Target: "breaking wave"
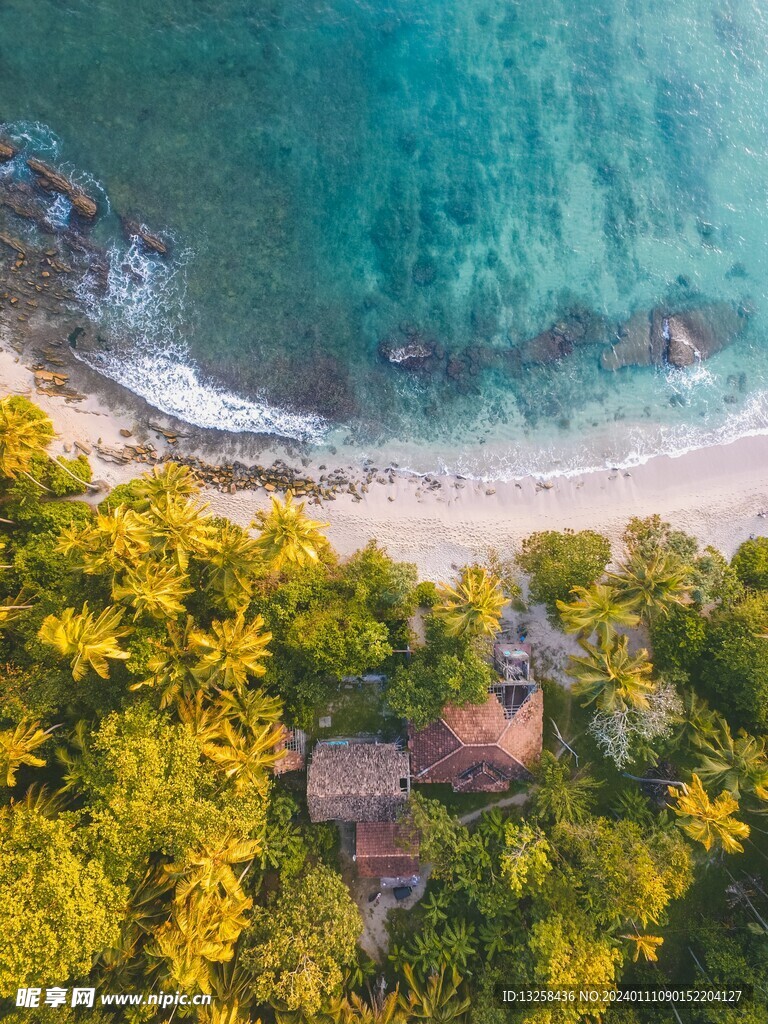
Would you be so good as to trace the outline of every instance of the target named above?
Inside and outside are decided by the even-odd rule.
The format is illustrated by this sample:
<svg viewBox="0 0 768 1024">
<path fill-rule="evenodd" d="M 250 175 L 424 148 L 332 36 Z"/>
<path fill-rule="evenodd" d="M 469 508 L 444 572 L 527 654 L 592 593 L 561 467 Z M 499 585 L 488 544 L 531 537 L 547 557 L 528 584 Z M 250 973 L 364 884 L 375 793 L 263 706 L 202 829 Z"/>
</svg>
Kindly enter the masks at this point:
<svg viewBox="0 0 768 1024">
<path fill-rule="evenodd" d="M 261 401 L 241 397 L 207 379 L 192 358 L 183 339 L 186 323 L 186 266 L 192 252 L 184 250 L 165 260 L 146 255 L 136 239 L 126 251 L 113 247 L 109 253 L 109 274 L 105 290 L 94 277 L 85 277 L 77 296 L 88 316 L 109 336 L 109 346 L 92 352 L 74 352 L 79 359 L 142 398 L 161 411 L 199 427 L 229 431 L 270 434 L 306 442 L 320 442 L 327 434 L 327 424 L 321 417 L 301 414 Z"/>
</svg>

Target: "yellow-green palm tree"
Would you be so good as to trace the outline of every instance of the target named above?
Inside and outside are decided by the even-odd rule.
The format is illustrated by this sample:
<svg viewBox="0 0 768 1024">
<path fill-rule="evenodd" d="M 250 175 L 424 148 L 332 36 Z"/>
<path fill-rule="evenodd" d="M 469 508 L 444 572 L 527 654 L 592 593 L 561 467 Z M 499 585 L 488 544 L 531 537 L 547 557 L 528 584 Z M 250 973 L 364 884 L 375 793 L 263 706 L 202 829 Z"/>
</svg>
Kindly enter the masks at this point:
<svg viewBox="0 0 768 1024">
<path fill-rule="evenodd" d="M 176 882 L 176 899 L 185 900 L 197 887 L 206 893 L 218 893 L 239 901 L 245 897 L 241 884 L 245 869 L 236 874 L 233 866 L 247 865 L 261 853 L 262 844 L 255 840 L 245 840 L 231 833 L 213 842 L 205 844 L 198 850 L 187 855 L 182 862 L 167 865 L 165 870 Z"/>
<path fill-rule="evenodd" d="M 75 559 L 84 572 L 91 574 L 114 572 L 124 568 L 135 568 L 145 560 L 151 549 L 152 533 L 150 525 L 144 516 L 125 506 L 119 506 L 107 514 L 98 514 L 94 523 L 88 526 L 71 525 L 62 529 L 57 544 L 57 549 L 67 556 Z"/>
<path fill-rule="evenodd" d="M 642 955 L 645 962 L 654 962 L 658 961 L 658 949 L 663 943 L 663 938 L 661 937 L 637 933 L 619 936 L 623 939 L 627 941 L 632 949 L 632 958 L 633 962 L 637 962 Z"/>
<path fill-rule="evenodd" d="M 647 650 L 641 649 L 633 655 L 629 652 L 627 635 L 615 636 L 605 643 L 594 645 L 583 639 L 579 641 L 587 656 L 571 656 L 569 672 L 576 681 L 573 690 L 577 696 L 584 697 L 583 706 L 594 704 L 601 711 L 612 712 L 629 709 L 641 710 L 648 707 L 648 697 L 656 690 L 656 685 L 650 678 L 652 669 Z"/>
<path fill-rule="evenodd" d="M 649 621 L 660 616 L 667 616 L 673 606 L 686 603 L 692 589 L 691 570 L 673 554 L 660 549 L 649 558 L 638 552 L 634 552 L 627 561 L 620 566 L 618 572 L 607 574 L 608 582 L 617 589 L 622 600 L 638 613 L 644 620 Z"/>
<path fill-rule="evenodd" d="M 272 505 L 270 511 L 258 511 L 251 526 L 259 531 L 257 544 L 265 562 L 274 570 L 278 571 L 287 568 L 306 566 L 318 561 L 320 555 L 329 545 L 322 532 L 330 524 L 310 519 L 305 512 L 306 502 L 294 503 L 293 494 L 289 489 L 283 502 L 274 497 L 270 498 Z"/>
<path fill-rule="evenodd" d="M 369 1002 L 354 992 L 333 999 L 328 1007 L 325 1017 L 334 1024 L 406 1024 L 409 1018 L 400 1001 L 398 986 L 392 992 L 372 995 Z"/>
<path fill-rule="evenodd" d="M 719 716 L 717 730 L 711 736 L 701 736 L 698 743 L 700 753 L 697 771 L 704 784 L 711 787 L 729 792 L 737 801 L 744 795 L 751 795 L 762 801 L 768 801 L 768 757 L 765 738 L 751 736 L 742 729 L 734 737 L 726 720 Z"/>
<path fill-rule="evenodd" d="M 194 620 L 188 615 L 183 624 L 168 620 L 165 625 L 167 638 L 165 642 L 151 641 L 156 652 L 148 659 L 147 666 L 150 673 L 149 677 L 131 685 L 130 690 L 137 690 L 145 686 L 156 688 L 160 693 L 160 707 L 164 708 L 175 702 L 193 698 L 201 686 L 193 671 L 197 659 L 190 640 L 191 635 L 195 628 Z"/>
<path fill-rule="evenodd" d="M 150 472 L 144 474 L 131 485 L 138 501 L 137 508 L 147 512 L 152 505 L 162 505 L 170 501 L 185 500 L 195 497 L 200 491 L 199 481 L 192 468 L 173 462 L 167 462 L 161 466 L 155 465 Z"/>
<path fill-rule="evenodd" d="M 677 825 L 692 839 L 701 843 L 708 852 L 714 848 L 730 854 L 743 852 L 744 848 L 739 840 L 747 838 L 750 833 L 750 826 L 734 817 L 739 807 L 738 801 L 726 790 L 713 800 L 709 798 L 698 775 L 694 774 L 686 789 L 668 788 L 672 810 L 678 818 Z"/>
<path fill-rule="evenodd" d="M 262 689 L 241 688 L 233 690 L 221 690 L 216 701 L 217 711 L 224 717 L 230 720 L 239 730 L 256 734 L 266 724 L 278 724 L 282 718 L 283 702 L 279 697 L 270 696 Z"/>
<path fill-rule="evenodd" d="M 452 636 L 469 635 L 493 635 L 498 629 L 502 609 L 506 601 L 499 578 L 480 566 L 469 566 L 464 569 L 455 587 L 442 583 L 438 590 L 440 603 L 435 609 L 435 614 L 445 622 L 448 631 Z"/>
<path fill-rule="evenodd" d="M 400 996 L 400 1005 L 413 1021 L 429 1021 L 433 1024 L 460 1024 L 465 1020 L 471 1004 L 470 998 L 464 993 L 462 979 L 456 967 L 449 969 L 444 965 L 438 973 L 430 975 L 423 983 L 417 978 L 411 964 L 405 964 L 403 970 L 409 989 L 408 997 Z"/>
<path fill-rule="evenodd" d="M 53 647 L 64 657 L 70 660 L 74 681 L 82 679 L 90 666 L 101 678 L 109 678 L 108 659 L 127 660 L 130 655 L 119 647 L 118 640 L 131 632 L 131 627 L 121 626 L 124 609 L 113 607 L 106 608 L 96 618 L 85 601 L 81 613 L 76 613 L 74 608 L 66 608 L 60 616 L 51 614 L 44 619 L 38 634 L 40 641 Z"/>
<path fill-rule="evenodd" d="M 45 456 L 66 474 L 85 487 L 95 491 L 99 489 L 70 471 L 58 458 L 51 456 L 47 449 L 54 437 L 54 430 L 51 420 L 40 408 L 23 396 L 10 396 L 0 400 L 0 475 L 13 479 L 20 475 L 27 477 L 43 490 L 50 490 L 30 473 L 30 467 L 35 457 L 41 455 Z"/>
<path fill-rule="evenodd" d="M 10 396 L 0 400 L 0 475 L 14 480 L 19 475 L 26 476 L 42 487 L 41 483 L 30 476 L 29 469 L 34 457 L 46 451 L 54 436 L 54 430 L 51 420 L 44 412 L 23 396 Z"/>
<path fill-rule="evenodd" d="M 155 545 L 163 556 L 173 556 L 183 573 L 188 570 L 190 556 L 205 558 L 212 535 L 212 525 L 206 513 L 206 506 L 201 506 L 191 499 L 184 497 L 169 497 L 165 500 L 152 503 L 144 514 L 149 523 Z"/>
<path fill-rule="evenodd" d="M 556 601 L 564 629 L 569 633 L 577 633 L 588 639 L 595 632 L 600 641 L 607 641 L 620 629 L 633 629 L 639 624 L 639 617 L 625 600 L 621 599 L 616 588 L 603 584 L 595 584 L 588 588 L 578 586 L 571 589 L 573 597 L 570 602 Z"/>
<path fill-rule="evenodd" d="M 126 600 L 134 609 L 134 620 L 145 614 L 156 619 L 175 619 L 186 611 L 181 599 L 192 592 L 188 577 L 180 571 L 175 564 L 160 564 L 149 561 L 143 561 L 135 568 L 126 572 L 119 581 L 113 583 L 112 596 L 115 601 Z"/>
<path fill-rule="evenodd" d="M 221 621 L 213 620 L 210 631 L 192 630 L 189 637 L 190 645 L 200 656 L 194 671 L 198 679 L 207 686 L 228 689 L 243 687 L 246 683 L 248 676 L 262 676 L 266 670 L 262 660 L 272 655 L 267 649 L 272 634 L 263 630 L 264 622 L 262 616 L 258 615 L 249 623 L 245 622 L 244 614 L 240 613 L 235 617 Z"/>
<path fill-rule="evenodd" d="M 243 530 L 234 524 L 226 522 L 211 539 L 205 559 L 208 580 L 207 589 L 214 594 L 218 602 L 229 610 L 237 611 L 247 603 L 253 591 L 253 579 L 264 564 L 260 545 Z"/>
<path fill-rule="evenodd" d="M 4 785 L 10 788 L 15 785 L 17 771 L 23 765 L 34 767 L 43 767 L 46 763 L 45 759 L 35 755 L 33 752 L 43 745 L 58 726 L 43 730 L 39 721 L 29 723 L 21 722 L 15 727 L 0 731 L 0 776 Z"/>
<path fill-rule="evenodd" d="M 248 737 L 237 730 L 228 719 L 217 725 L 213 733 L 198 733 L 198 740 L 202 754 L 211 760 L 215 765 L 234 786 L 235 792 L 241 792 L 251 789 L 266 797 L 268 790 L 271 770 L 284 754 L 276 749 L 283 735 L 282 726 L 268 724 Z"/>
</svg>

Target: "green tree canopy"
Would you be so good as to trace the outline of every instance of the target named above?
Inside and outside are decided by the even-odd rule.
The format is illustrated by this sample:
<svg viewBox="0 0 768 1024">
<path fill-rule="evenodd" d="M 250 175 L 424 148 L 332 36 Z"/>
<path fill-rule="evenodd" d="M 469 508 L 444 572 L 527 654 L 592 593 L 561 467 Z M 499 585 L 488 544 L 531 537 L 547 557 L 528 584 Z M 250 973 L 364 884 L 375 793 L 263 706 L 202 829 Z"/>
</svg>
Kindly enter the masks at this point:
<svg viewBox="0 0 768 1024">
<path fill-rule="evenodd" d="M 117 940 L 119 920 L 126 894 L 124 889 L 108 879 L 98 859 L 84 854 L 79 848 L 77 831 L 69 819 L 52 820 L 36 810 L 20 804 L 0 809 L 0 995 L 9 996 L 20 986 L 62 983 L 71 977 L 89 973 L 94 956 Z"/>
<path fill-rule="evenodd" d="M 605 537 L 591 530 L 579 531 L 565 530 L 561 532 L 554 531 L 536 532 L 524 540 L 517 561 L 521 569 L 529 575 L 529 596 L 534 603 L 544 603 L 553 615 L 556 611 L 558 601 L 568 602 L 574 587 L 588 588 L 602 576 L 611 557 L 610 543 Z"/>
<path fill-rule="evenodd" d="M 254 909 L 253 922 L 244 938 L 243 963 L 253 973 L 255 997 L 260 1002 L 281 1002 L 290 1010 L 300 1010 L 310 1016 L 318 1013 L 324 999 L 338 993 L 341 988 L 345 969 L 356 961 L 356 941 L 363 926 L 360 914 L 340 876 L 325 865 L 318 864 L 271 899 L 267 907 Z"/>
<path fill-rule="evenodd" d="M 741 582 L 748 588 L 760 590 L 768 590 L 768 537 L 755 537 L 744 542 L 739 548 L 733 558 L 731 564 Z"/>
</svg>

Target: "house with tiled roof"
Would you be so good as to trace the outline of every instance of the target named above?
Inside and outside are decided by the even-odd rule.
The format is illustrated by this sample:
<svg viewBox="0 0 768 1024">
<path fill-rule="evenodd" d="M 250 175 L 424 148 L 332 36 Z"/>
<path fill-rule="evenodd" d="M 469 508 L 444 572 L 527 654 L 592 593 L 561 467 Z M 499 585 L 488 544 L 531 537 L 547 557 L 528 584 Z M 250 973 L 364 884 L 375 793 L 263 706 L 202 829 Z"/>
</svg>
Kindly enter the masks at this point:
<svg viewBox="0 0 768 1024">
<path fill-rule="evenodd" d="M 512 779 L 528 777 L 530 765 L 540 756 L 543 740 L 543 697 L 530 671 L 530 646 L 521 643 L 511 644 L 500 642 L 494 646 L 494 664 L 499 676 L 491 688 L 485 703 L 459 707 L 451 705 L 444 708 L 441 718 L 419 731 L 410 726 L 408 743 L 412 781 L 418 783 L 449 783 L 456 792 L 501 792 L 507 789 Z"/>
<path fill-rule="evenodd" d="M 411 880 L 419 875 L 419 840 L 416 832 L 401 822 L 367 823 L 361 822 L 356 825 L 355 859 L 359 876 L 389 881 Z"/>
</svg>

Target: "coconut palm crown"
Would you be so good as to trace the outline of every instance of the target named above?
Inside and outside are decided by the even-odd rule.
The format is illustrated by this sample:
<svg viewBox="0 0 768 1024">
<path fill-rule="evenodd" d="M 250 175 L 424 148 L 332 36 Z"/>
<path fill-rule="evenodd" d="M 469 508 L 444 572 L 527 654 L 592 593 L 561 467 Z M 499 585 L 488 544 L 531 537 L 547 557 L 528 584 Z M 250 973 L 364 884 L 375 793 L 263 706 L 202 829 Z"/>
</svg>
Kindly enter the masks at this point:
<svg viewBox="0 0 768 1024">
<path fill-rule="evenodd" d="M 469 566 L 464 569 L 455 587 L 443 583 L 439 588 L 440 603 L 435 609 L 435 614 L 445 622 L 448 633 L 454 636 L 469 635 L 493 635 L 498 629 L 502 609 L 507 599 L 503 592 L 500 580 L 481 566 Z"/>
<path fill-rule="evenodd" d="M 304 512 L 306 502 L 294 503 L 293 493 L 289 490 L 283 502 L 275 497 L 271 498 L 272 506 L 270 510 L 257 512 L 251 527 L 259 530 L 257 544 L 265 561 L 275 570 L 306 566 L 318 561 L 320 553 L 329 545 L 322 532 L 330 524 L 310 519 Z"/>
</svg>

